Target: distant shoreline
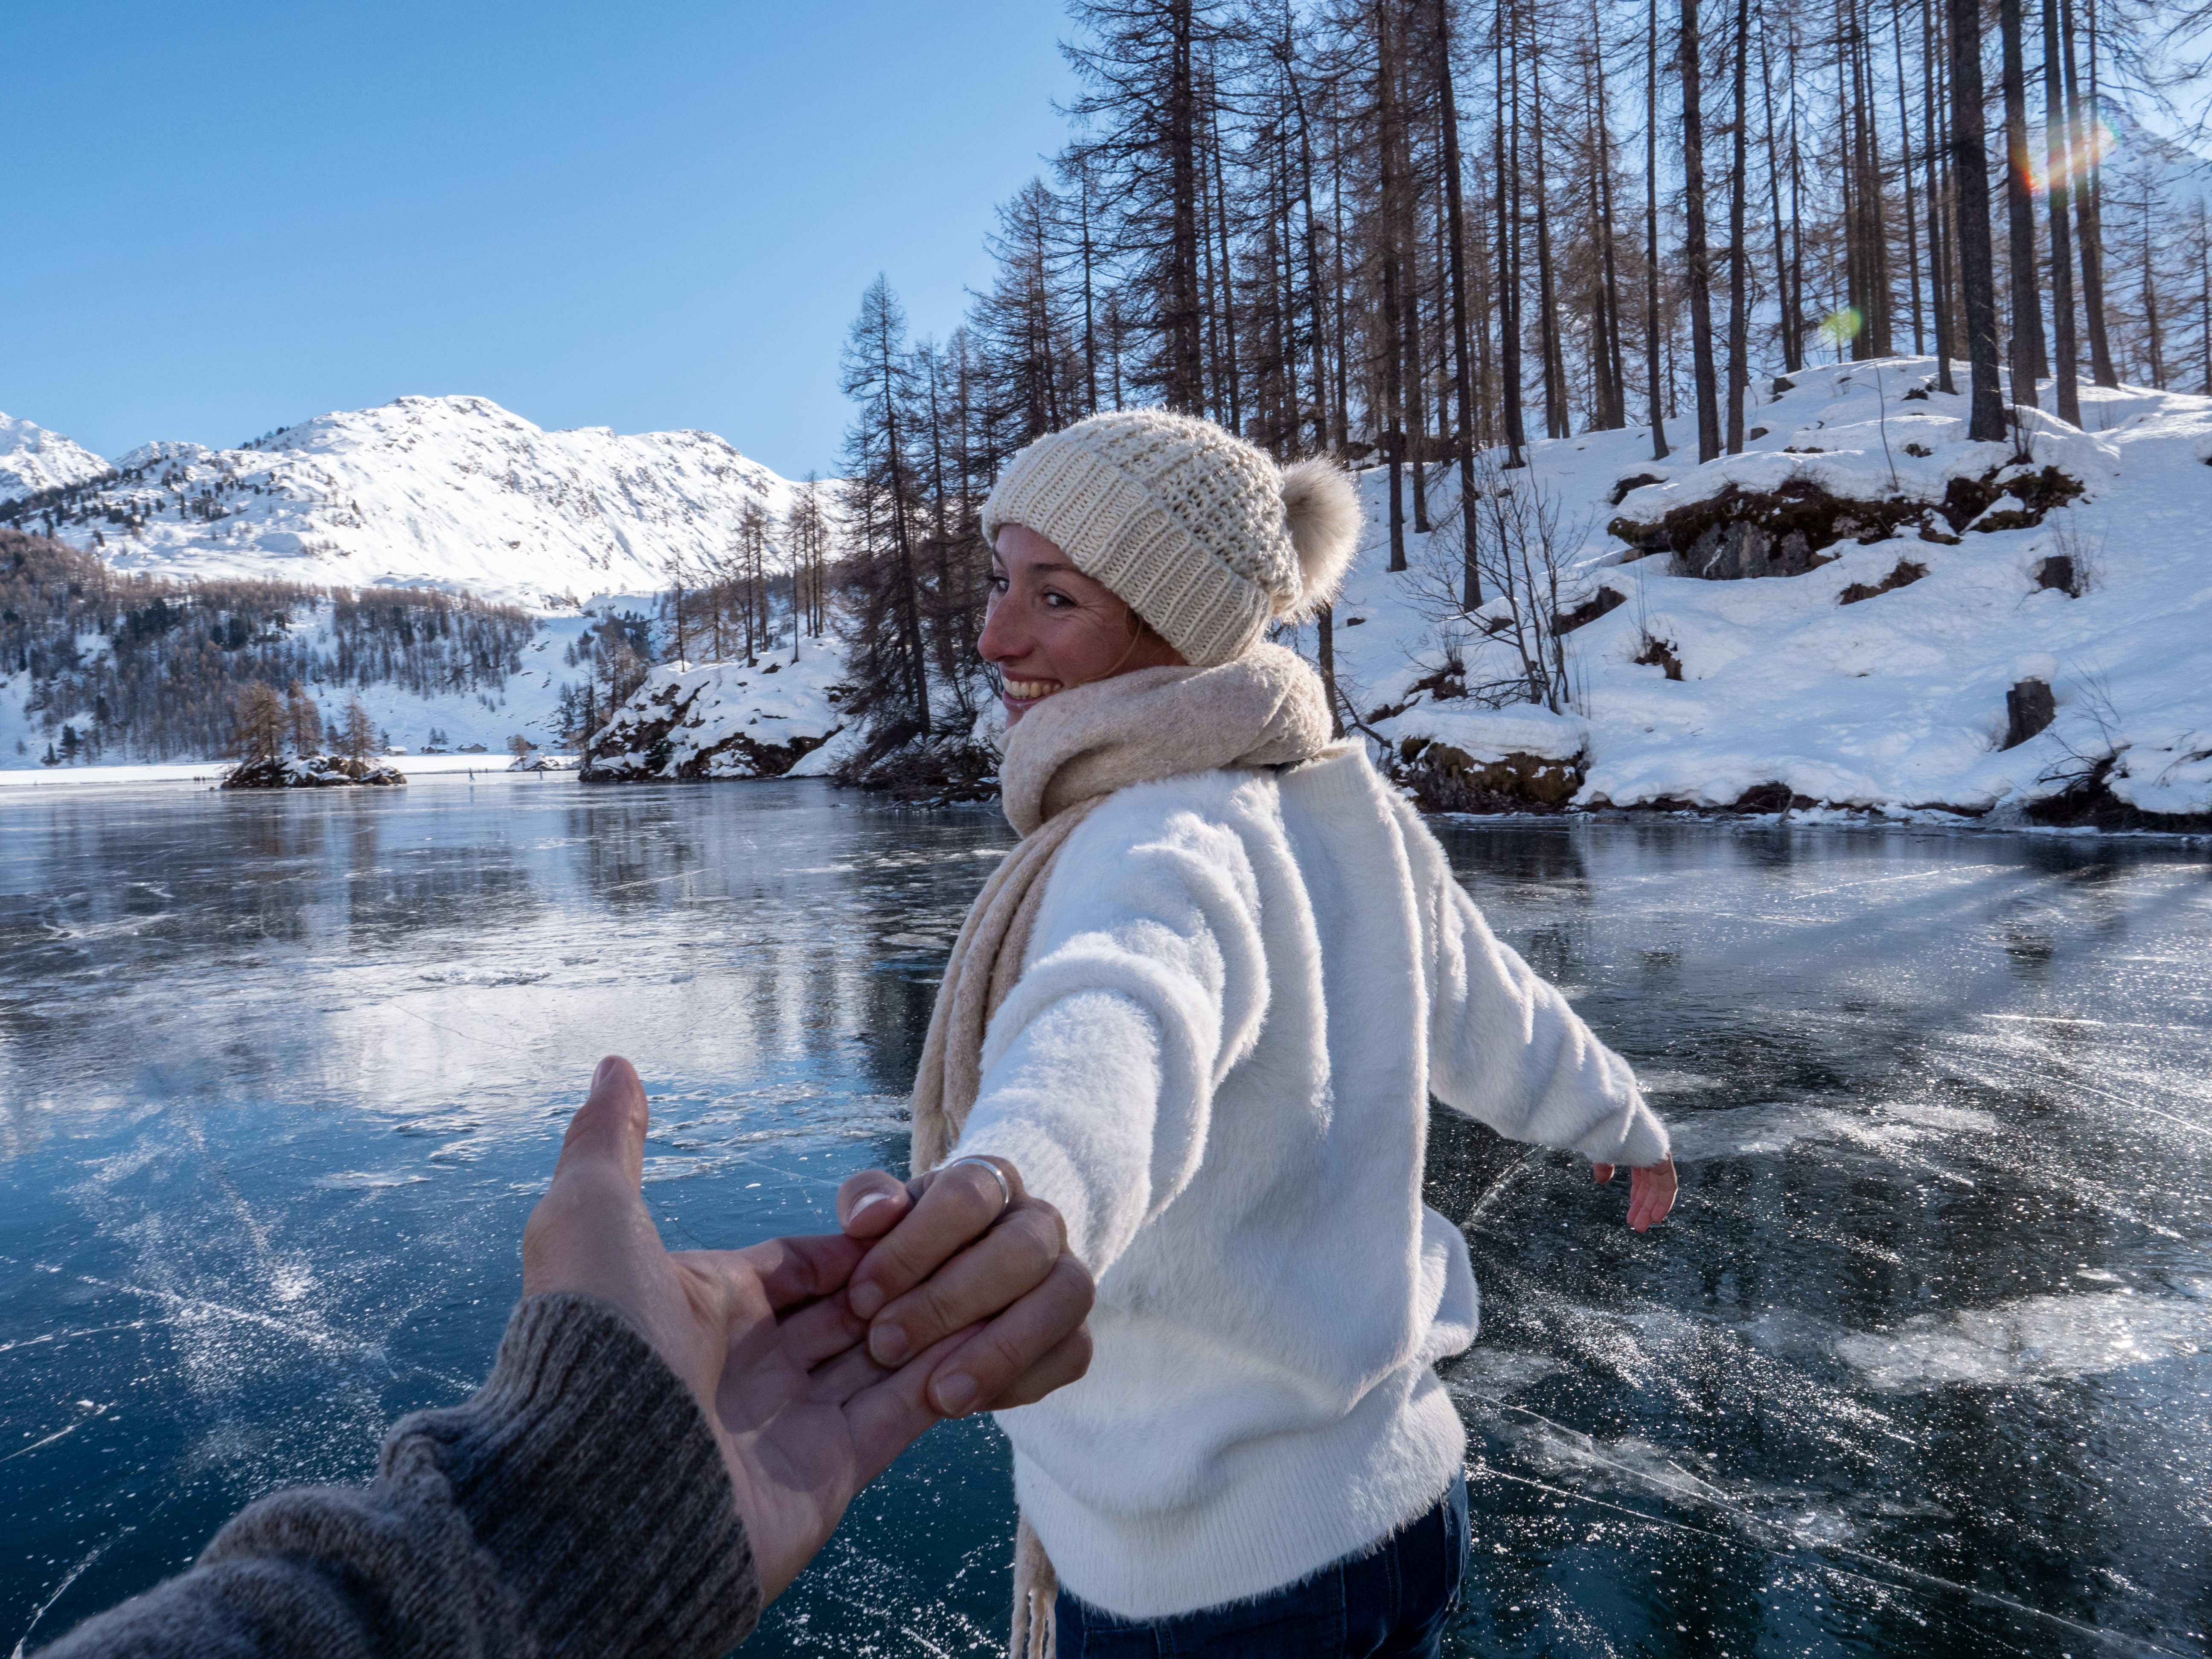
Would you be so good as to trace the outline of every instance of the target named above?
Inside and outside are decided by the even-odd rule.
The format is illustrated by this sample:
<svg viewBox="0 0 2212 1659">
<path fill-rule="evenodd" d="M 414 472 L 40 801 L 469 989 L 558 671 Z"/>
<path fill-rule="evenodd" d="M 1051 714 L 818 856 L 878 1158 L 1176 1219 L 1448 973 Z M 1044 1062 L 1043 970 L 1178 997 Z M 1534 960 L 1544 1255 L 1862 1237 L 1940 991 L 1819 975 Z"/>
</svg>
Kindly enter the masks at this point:
<svg viewBox="0 0 2212 1659">
<path fill-rule="evenodd" d="M 232 763 L 227 760 L 169 762 L 0 769 L 0 791 L 25 790 L 39 787 L 202 782 L 217 784 Z M 409 777 L 471 773 L 507 776 L 511 757 L 489 753 L 383 756 Z M 573 770 L 551 775 L 574 779 Z M 514 772 L 517 778 L 533 775 Z"/>
</svg>

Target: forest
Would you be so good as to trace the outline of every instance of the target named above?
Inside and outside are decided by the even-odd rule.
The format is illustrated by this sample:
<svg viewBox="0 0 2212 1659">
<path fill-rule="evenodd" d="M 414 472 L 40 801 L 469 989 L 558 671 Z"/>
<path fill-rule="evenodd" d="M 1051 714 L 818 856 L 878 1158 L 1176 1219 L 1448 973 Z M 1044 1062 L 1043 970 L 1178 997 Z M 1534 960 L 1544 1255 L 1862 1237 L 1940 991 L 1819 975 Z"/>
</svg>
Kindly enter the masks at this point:
<svg viewBox="0 0 2212 1659">
<path fill-rule="evenodd" d="M 855 416 L 848 438 L 842 588 L 854 646 L 854 697 L 885 745 L 964 735 L 990 690 L 972 653 L 988 568 L 978 514 L 1000 464 L 1025 441 L 1096 410 L 1151 403 L 1217 419 L 1284 460 L 1319 453 L 1387 471 L 1391 568 L 1406 568 L 1406 530 L 1452 532 L 1464 543 L 1458 605 L 1481 603 L 1486 514 L 1458 509 L 1521 468 L 1532 440 L 1636 428 L 1656 459 L 1738 453 L 1774 380 L 1817 362 L 1934 354 L 1944 390 L 1971 391 L 1973 439 L 2001 437 L 2015 407 L 2034 404 L 2079 425 L 2079 383 L 2212 391 L 2212 229 L 2198 157 L 2138 118 L 2190 140 L 2212 8 L 2120 0 L 1346 0 L 1303 9 L 1267 0 L 1074 0 L 1063 50 L 1079 80 L 1064 149 L 1000 206 L 988 240 L 996 274 L 946 337 L 913 340 L 888 277 L 866 291 L 842 359 Z M 1327 672 L 1333 623 L 1324 614 L 1316 641 Z"/>
<path fill-rule="evenodd" d="M 251 688 L 291 691 L 294 703 L 316 693 L 387 683 L 420 695 L 500 689 L 514 672 L 538 624 L 522 610 L 436 591 L 389 587 L 355 590 L 238 579 L 181 583 L 113 569 L 99 557 L 46 538 L 0 526 L 0 685 L 25 674 L 31 687 L 26 709 L 52 737 L 46 756 L 55 763 L 195 758 L 233 752 L 253 735 L 240 712 Z"/>
</svg>

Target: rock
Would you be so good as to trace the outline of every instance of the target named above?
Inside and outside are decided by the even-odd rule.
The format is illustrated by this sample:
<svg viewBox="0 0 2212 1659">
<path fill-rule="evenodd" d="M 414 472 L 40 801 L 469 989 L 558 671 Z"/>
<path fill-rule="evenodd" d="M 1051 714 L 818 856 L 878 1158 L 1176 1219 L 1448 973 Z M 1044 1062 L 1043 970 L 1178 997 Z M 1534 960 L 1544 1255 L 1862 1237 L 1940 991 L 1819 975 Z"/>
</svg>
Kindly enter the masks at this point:
<svg viewBox="0 0 2212 1659">
<path fill-rule="evenodd" d="M 1626 602 L 1625 595 L 1609 587 L 1601 586 L 1594 594 L 1572 609 L 1556 615 L 1553 621 L 1554 635 L 1565 635 L 1600 618 Z"/>
<path fill-rule="evenodd" d="M 2076 595 L 2076 568 L 2071 556 L 2057 555 L 2045 558 L 2038 567 L 2036 579 L 2039 590 L 2056 589 L 2070 596 Z"/>
<path fill-rule="evenodd" d="M 2006 750 L 2019 746 L 2049 726 L 2055 717 L 2055 702 L 2049 683 L 2039 678 L 2027 678 L 2014 684 L 2007 693 L 2008 732 L 2001 748 Z"/>
<path fill-rule="evenodd" d="M 1583 785 L 1586 767 L 1583 755 L 1564 760 L 1516 751 L 1492 760 L 1479 760 L 1452 744 L 1413 738 L 1401 744 L 1401 775 L 1414 789 L 1418 804 L 1425 811 L 1487 813 L 1562 811 Z"/>
<path fill-rule="evenodd" d="M 383 786 L 404 785 L 407 780 L 396 768 L 379 762 L 320 755 L 242 762 L 227 771 L 219 787 L 227 789 L 255 789 L 365 785 Z"/>
<path fill-rule="evenodd" d="M 1850 538 L 1869 545 L 1917 526 L 1923 539 L 1945 540 L 1929 519 L 1938 513 L 1953 531 L 1990 531 L 2039 525 L 2049 511 L 2086 493 L 2081 482 L 2057 467 L 2007 464 L 1978 477 L 1952 477 L 1940 505 L 1901 494 L 1875 501 L 1838 495 L 1812 477 L 1796 477 L 1771 491 L 1751 490 L 1732 482 L 1714 494 L 1679 504 L 1652 522 L 1620 515 L 1608 525 L 1608 533 L 1631 544 L 1632 556 L 1672 554 L 1677 573 L 1716 580 L 1800 574 L 1832 560 L 1826 550 Z"/>
<path fill-rule="evenodd" d="M 1903 587 L 1920 580 L 1928 574 L 1926 567 L 1911 561 L 1900 560 L 1890 574 L 1878 584 L 1871 586 L 1855 583 L 1845 588 L 1838 596 L 1838 605 L 1850 605 Z"/>
</svg>

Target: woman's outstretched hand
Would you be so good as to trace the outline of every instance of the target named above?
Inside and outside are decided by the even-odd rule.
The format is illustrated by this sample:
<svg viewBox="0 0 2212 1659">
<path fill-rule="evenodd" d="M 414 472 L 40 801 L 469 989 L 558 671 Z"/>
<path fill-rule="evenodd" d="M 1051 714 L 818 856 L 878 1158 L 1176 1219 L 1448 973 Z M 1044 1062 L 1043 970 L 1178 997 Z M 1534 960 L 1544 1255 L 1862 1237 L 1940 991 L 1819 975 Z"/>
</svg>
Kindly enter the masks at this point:
<svg viewBox="0 0 2212 1659">
<path fill-rule="evenodd" d="M 869 1350 L 879 1364 L 897 1364 L 962 1331 L 973 1331 L 934 1362 L 929 1398 L 946 1417 L 1029 1404 L 1085 1373 L 1091 1357 L 1091 1335 L 1084 1324 L 1096 1291 L 1088 1268 L 1068 1250 L 1064 1221 L 1054 1206 L 1025 1193 L 1018 1170 L 1007 1159 L 988 1159 L 1006 1184 L 972 1159 L 959 1160 L 903 1184 L 881 1170 L 854 1175 L 840 1188 L 837 1211 L 848 1237 L 872 1243 L 851 1278 L 844 1300 L 855 1316 L 869 1322 Z"/>
<path fill-rule="evenodd" d="M 642 1200 L 640 1186 L 648 1106 L 636 1073 L 625 1060 L 602 1060 L 588 1098 L 570 1124 L 550 1189 L 528 1219 L 523 1245 L 525 1295 L 568 1291 L 600 1299 L 621 1312 L 693 1391 L 721 1449 L 768 1599 L 782 1589 L 828 1539 L 852 1497 L 939 1416 L 927 1385 L 963 1343 L 1000 1330 L 977 1323 L 1015 1299 L 974 1303 L 973 1329 L 937 1332 L 903 1364 L 878 1365 L 862 1342 L 868 1328 L 841 1294 L 866 1246 L 843 1235 L 778 1239 L 740 1251 L 666 1252 Z M 1024 1297 L 1024 1321 L 1002 1334 L 1012 1364 L 1072 1380 L 1084 1367 L 1049 1366 L 1079 1335 L 1089 1304 L 1087 1273 L 1083 1297 Z"/>
<path fill-rule="evenodd" d="M 1677 1176 L 1671 1157 L 1655 1165 L 1632 1168 L 1628 1225 L 1639 1232 L 1664 1220 L 1673 1207 L 1678 1191 Z M 1610 1182 L 1616 1168 L 1613 1164 L 1600 1163 L 1592 1164 L 1595 1179 L 1601 1184 Z"/>
</svg>

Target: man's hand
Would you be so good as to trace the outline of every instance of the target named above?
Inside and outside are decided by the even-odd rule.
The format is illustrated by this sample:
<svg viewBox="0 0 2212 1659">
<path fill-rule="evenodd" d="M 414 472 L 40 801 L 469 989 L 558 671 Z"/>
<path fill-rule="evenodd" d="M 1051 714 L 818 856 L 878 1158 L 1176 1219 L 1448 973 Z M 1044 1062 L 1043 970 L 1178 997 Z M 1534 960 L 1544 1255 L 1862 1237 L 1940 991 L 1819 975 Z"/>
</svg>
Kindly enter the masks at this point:
<svg viewBox="0 0 2212 1659">
<path fill-rule="evenodd" d="M 1087 1268 L 1067 1250 L 1065 1222 L 1054 1206 L 1025 1193 L 1018 1169 L 1003 1158 L 989 1159 L 1006 1184 L 973 1161 L 960 1160 L 903 1184 L 884 1170 L 849 1176 L 840 1190 L 837 1212 L 849 1237 L 876 1242 L 853 1273 L 844 1300 L 854 1315 L 869 1322 L 869 1349 L 878 1364 L 894 1364 L 981 1320 L 990 1322 L 936 1365 L 929 1397 L 947 1417 L 1029 1404 L 1085 1372 L 1091 1352 L 1088 1328 L 1068 1328 L 1069 1309 L 1088 1312 L 1096 1289 Z"/>
<path fill-rule="evenodd" d="M 525 1295 L 564 1291 L 591 1296 L 618 1310 L 690 1388 L 720 1444 L 768 1598 L 778 1595 L 826 1540 L 852 1497 L 941 1414 L 930 1403 L 927 1386 L 942 1364 L 981 1329 L 944 1331 L 898 1370 L 876 1364 L 860 1341 L 867 1328 L 840 1294 L 866 1247 L 843 1236 L 778 1239 L 740 1251 L 665 1252 L 639 1191 L 648 1107 L 635 1071 L 612 1055 L 600 1063 L 590 1096 L 570 1124 L 550 1188 L 527 1222 L 523 1243 Z M 1046 1366 L 1078 1334 L 1090 1302 L 1086 1294 L 1024 1299 L 1030 1317 L 1016 1335 L 1024 1370 Z M 1079 1364 L 1049 1373 L 1069 1382 L 1087 1364 L 1087 1345 Z"/>
<path fill-rule="evenodd" d="M 1655 1165 L 1631 1169 L 1631 1200 L 1627 1224 L 1640 1232 L 1664 1220 L 1674 1205 L 1679 1187 L 1671 1157 Z M 1596 1182 L 1607 1183 L 1614 1175 L 1614 1164 L 1597 1163 L 1592 1165 Z"/>
</svg>

